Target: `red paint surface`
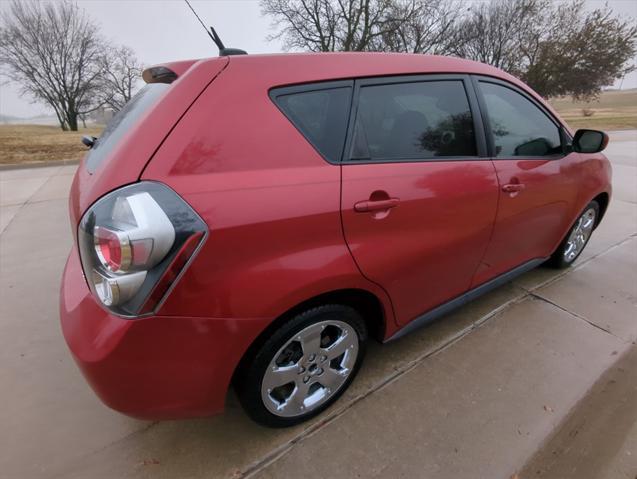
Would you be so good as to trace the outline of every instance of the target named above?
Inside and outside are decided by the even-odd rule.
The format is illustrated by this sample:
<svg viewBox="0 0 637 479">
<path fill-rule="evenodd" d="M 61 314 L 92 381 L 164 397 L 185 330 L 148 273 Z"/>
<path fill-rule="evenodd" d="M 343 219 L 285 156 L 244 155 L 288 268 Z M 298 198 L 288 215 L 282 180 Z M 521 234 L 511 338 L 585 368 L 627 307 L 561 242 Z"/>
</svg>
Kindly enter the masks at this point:
<svg viewBox="0 0 637 479">
<path fill-rule="evenodd" d="M 345 289 L 363 290 L 375 296 L 383 309 L 385 338 L 390 336 L 415 317 L 528 260 L 550 255 L 585 204 L 601 192 L 610 193 L 610 166 L 604 155 L 571 154 L 559 160 L 491 159 L 338 166 L 326 163 L 269 99 L 269 88 L 305 82 L 386 75 L 441 73 L 470 73 L 504 78 L 543 101 L 519 81 L 493 67 L 452 58 L 389 54 L 305 54 L 301 55 L 247 56 L 178 63 L 179 77 L 165 96 L 117 147 L 105 167 L 90 175 L 81 164 L 71 190 L 70 208 L 73 225 L 97 198 L 118 187 L 141 179 L 160 181 L 171 187 L 195 209 L 209 227 L 209 237 L 155 316 L 133 321 L 114 317 L 99 306 L 87 288 L 75 249 L 71 252 L 61 287 L 61 315 L 64 334 L 77 363 L 98 395 L 111 407 L 136 417 L 157 418 L 203 415 L 221 411 L 231 376 L 243 354 L 265 328 L 288 310 L 318 295 Z M 392 209 L 356 212 L 355 203 L 391 199 Z M 502 185 L 524 183 L 522 191 L 505 192 Z"/>
</svg>

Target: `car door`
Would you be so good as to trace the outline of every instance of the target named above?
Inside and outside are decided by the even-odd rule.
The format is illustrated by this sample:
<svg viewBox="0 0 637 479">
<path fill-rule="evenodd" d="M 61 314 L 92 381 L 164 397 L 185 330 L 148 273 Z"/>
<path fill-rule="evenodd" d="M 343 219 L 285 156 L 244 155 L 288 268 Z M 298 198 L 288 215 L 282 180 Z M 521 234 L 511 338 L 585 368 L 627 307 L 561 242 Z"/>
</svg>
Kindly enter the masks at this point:
<svg viewBox="0 0 637 479">
<path fill-rule="evenodd" d="M 493 164 L 488 158 L 482 125 L 477 113 L 477 102 L 468 76 L 433 75 L 420 77 L 379 78 L 356 81 L 349 133 L 342 165 L 342 216 L 345 238 L 355 260 L 363 275 L 383 287 L 390 295 L 398 322 L 403 324 L 466 291 L 488 243 L 496 213 L 498 186 Z"/>
<path fill-rule="evenodd" d="M 491 241 L 474 279 L 472 286 L 476 286 L 532 260 L 544 258 L 550 255 L 561 239 L 566 229 L 578 191 L 577 153 L 568 153 L 565 144 L 567 137 L 559 123 L 543 106 L 524 91 L 506 82 L 488 78 L 474 78 L 484 120 L 489 149 L 493 159 L 500 187 L 498 213 Z"/>
</svg>

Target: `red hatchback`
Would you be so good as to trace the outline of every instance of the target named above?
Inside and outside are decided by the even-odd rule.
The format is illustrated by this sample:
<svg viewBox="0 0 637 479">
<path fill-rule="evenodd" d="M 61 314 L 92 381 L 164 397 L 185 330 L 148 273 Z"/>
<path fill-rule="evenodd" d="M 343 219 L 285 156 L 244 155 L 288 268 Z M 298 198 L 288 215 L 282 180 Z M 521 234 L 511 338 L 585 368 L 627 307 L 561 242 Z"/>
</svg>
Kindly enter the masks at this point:
<svg viewBox="0 0 637 479">
<path fill-rule="evenodd" d="M 609 138 L 602 132 L 581 129 L 574 135 L 543 100 L 520 81 L 495 68 L 461 59 L 405 54 L 344 53 L 224 57 L 164 64 L 144 71 L 145 87 L 108 125 L 101 138 L 85 140 L 92 147 L 75 176 L 70 199 L 70 213 L 76 241 L 65 268 L 61 292 L 61 322 L 68 345 L 90 385 L 108 406 L 132 416 L 156 419 L 208 415 L 222 411 L 228 387 L 233 384 L 249 416 L 266 425 L 292 425 L 322 412 L 347 388 L 362 363 L 368 336 L 384 342 L 400 337 L 543 262 L 565 268 L 578 257 L 609 204 L 612 168 L 602 152 Z"/>
</svg>

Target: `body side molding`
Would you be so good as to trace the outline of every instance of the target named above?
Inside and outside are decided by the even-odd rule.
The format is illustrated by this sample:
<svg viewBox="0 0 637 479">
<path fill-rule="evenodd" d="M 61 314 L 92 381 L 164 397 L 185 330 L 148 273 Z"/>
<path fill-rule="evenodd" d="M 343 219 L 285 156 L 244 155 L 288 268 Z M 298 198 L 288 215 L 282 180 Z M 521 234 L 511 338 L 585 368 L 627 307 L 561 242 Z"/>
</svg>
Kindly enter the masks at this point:
<svg viewBox="0 0 637 479">
<path fill-rule="evenodd" d="M 443 304 L 417 317 L 384 341 L 386 343 L 400 338 L 424 326 L 445 315 L 521 275 L 545 262 L 549 258 L 536 258 L 525 263 L 487 282 L 482 284 Z"/>
</svg>

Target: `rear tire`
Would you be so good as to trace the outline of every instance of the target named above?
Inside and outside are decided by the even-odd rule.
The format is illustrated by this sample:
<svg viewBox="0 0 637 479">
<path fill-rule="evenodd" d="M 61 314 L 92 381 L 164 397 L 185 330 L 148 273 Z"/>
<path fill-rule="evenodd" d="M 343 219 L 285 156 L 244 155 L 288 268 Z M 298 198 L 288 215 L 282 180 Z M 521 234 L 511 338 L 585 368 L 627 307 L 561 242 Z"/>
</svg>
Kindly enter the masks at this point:
<svg viewBox="0 0 637 479">
<path fill-rule="evenodd" d="M 591 201 L 584 209 L 570 229 L 563 240 L 547 262 L 547 265 L 559 269 L 570 267 L 580 255 L 589 241 L 598 220 L 600 211 L 599 204 L 595 201 Z"/>
<path fill-rule="evenodd" d="M 248 415 L 260 424 L 271 427 L 288 427 L 305 421 L 317 415 L 334 403 L 349 386 L 356 375 L 364 358 L 367 335 L 366 326 L 360 314 L 349 306 L 331 304 L 313 308 L 297 315 L 286 322 L 265 341 L 251 357 L 245 360 L 237 376 L 235 384 L 239 400 Z"/>
</svg>

